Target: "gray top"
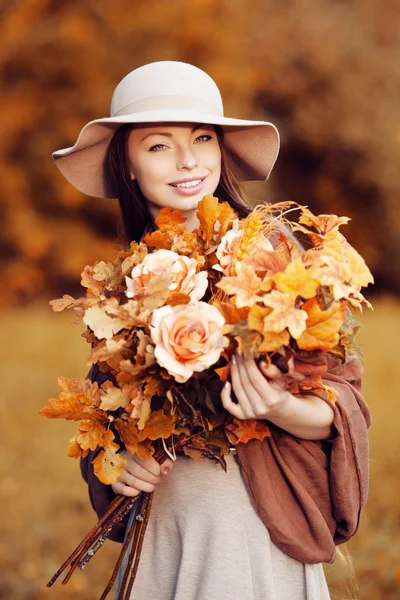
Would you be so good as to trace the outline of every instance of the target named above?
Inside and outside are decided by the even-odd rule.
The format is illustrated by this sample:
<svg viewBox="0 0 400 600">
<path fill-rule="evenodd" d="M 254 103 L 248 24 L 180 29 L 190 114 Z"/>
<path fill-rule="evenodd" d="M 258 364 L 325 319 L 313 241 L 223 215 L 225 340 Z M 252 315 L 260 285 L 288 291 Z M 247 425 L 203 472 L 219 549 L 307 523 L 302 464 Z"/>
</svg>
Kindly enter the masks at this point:
<svg viewBox="0 0 400 600">
<path fill-rule="evenodd" d="M 178 454 L 172 471 L 156 488 L 149 522 L 143 544 L 141 558 L 131 600 L 155 600 L 160 597 L 164 600 L 330 600 L 322 564 L 311 565 L 297 561 L 284 553 L 271 541 L 268 531 L 253 507 L 235 455 L 226 455 L 228 469 L 226 474 L 213 460 L 203 458 L 199 461 Z M 117 588 L 121 583 L 118 577 Z"/>
</svg>

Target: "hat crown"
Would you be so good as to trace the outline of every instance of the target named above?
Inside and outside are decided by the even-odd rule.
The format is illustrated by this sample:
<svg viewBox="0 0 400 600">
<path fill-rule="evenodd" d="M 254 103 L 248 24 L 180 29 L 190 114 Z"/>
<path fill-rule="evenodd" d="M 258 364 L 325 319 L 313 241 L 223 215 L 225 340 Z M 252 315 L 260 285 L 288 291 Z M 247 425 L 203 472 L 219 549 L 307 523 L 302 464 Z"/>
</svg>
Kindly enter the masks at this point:
<svg viewBox="0 0 400 600">
<path fill-rule="evenodd" d="M 189 107 L 195 101 L 200 102 L 213 108 L 213 113 L 218 113 L 223 116 L 223 104 L 220 92 L 214 80 L 205 72 L 191 64 L 175 61 L 159 61 L 144 65 L 134 70 L 125 76 L 117 86 L 112 97 L 110 113 L 114 117 L 129 111 L 136 112 L 135 108 L 141 107 L 144 102 L 150 103 L 155 100 L 161 101 L 167 97 L 180 99 L 179 106 L 180 110 L 186 98 Z"/>
</svg>

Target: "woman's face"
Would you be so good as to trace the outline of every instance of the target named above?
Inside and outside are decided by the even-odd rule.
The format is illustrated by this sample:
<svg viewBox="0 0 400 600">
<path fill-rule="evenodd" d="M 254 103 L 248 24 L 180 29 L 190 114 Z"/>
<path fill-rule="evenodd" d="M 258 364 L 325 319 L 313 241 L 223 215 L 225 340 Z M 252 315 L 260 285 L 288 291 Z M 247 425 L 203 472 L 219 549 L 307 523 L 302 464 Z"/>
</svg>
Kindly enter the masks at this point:
<svg viewBox="0 0 400 600">
<path fill-rule="evenodd" d="M 187 123 L 151 123 L 143 125 L 135 125 L 128 137 L 128 162 L 132 179 L 136 179 L 140 189 L 147 200 L 152 213 L 157 215 L 160 208 L 165 207 L 187 211 L 194 211 L 203 196 L 214 193 L 219 183 L 221 172 L 221 151 L 214 125 Z"/>
</svg>

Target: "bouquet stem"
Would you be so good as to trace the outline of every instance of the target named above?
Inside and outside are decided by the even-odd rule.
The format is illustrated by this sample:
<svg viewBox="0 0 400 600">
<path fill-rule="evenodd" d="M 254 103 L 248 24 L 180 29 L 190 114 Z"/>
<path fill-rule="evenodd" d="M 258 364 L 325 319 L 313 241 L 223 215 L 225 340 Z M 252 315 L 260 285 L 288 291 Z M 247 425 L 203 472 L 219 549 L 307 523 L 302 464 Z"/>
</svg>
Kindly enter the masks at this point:
<svg viewBox="0 0 400 600">
<path fill-rule="evenodd" d="M 153 493 L 142 492 L 134 498 L 121 495 L 116 496 L 110 504 L 108 510 L 93 528 L 89 532 L 48 582 L 46 587 L 51 587 L 67 567 L 71 567 L 61 584 L 66 584 L 77 567 L 83 569 L 94 555 L 101 547 L 109 536 L 114 525 L 118 522 L 138 503 L 137 514 L 130 527 L 111 577 L 100 599 L 105 600 L 109 593 L 114 583 L 124 557 L 132 540 L 132 545 L 119 594 L 118 600 L 128 600 L 137 572 L 145 533 L 150 515 Z M 197 433 L 190 435 L 182 435 L 174 444 L 175 449 L 181 448 L 198 435 Z M 153 456 L 161 465 L 168 457 L 163 449 Z"/>
</svg>

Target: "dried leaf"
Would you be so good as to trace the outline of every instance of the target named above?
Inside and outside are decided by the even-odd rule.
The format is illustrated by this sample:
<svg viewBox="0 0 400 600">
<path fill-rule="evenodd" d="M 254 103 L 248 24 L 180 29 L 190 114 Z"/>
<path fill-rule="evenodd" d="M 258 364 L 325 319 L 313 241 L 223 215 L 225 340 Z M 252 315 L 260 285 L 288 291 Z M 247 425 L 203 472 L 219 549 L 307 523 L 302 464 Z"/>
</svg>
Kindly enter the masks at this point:
<svg viewBox="0 0 400 600">
<path fill-rule="evenodd" d="M 261 441 L 271 435 L 269 427 L 264 420 L 258 419 L 260 420 L 253 419 L 241 420 L 234 418 L 232 424 L 226 426 L 227 430 L 234 434 L 237 439 L 235 443 L 246 443 L 253 439 L 257 439 Z"/>
<path fill-rule="evenodd" d="M 303 310 L 307 312 L 308 316 L 305 330 L 297 340 L 299 348 L 307 350 L 321 349 L 327 351 L 335 347 L 339 340 L 339 330 L 346 316 L 346 302 L 340 303 L 334 303 L 328 310 L 321 310 L 316 299 L 312 298 L 303 305 Z"/>
<path fill-rule="evenodd" d="M 319 287 L 319 282 L 317 278 L 318 268 L 316 267 L 306 267 L 300 257 L 287 265 L 284 272 L 277 273 L 273 278 L 278 290 L 284 293 L 287 293 L 296 298 L 300 296 L 307 299 L 315 296 L 317 288 Z"/>
<path fill-rule="evenodd" d="M 109 485 L 115 482 L 122 473 L 122 468 L 126 463 L 126 459 L 120 454 L 116 454 L 119 449 L 118 444 L 114 443 L 114 434 L 108 430 L 105 449 L 100 452 L 92 462 L 95 474 L 102 483 Z"/>
<path fill-rule="evenodd" d="M 264 304 L 272 308 L 272 312 L 264 318 L 264 331 L 280 332 L 287 328 L 294 339 L 297 339 L 306 328 L 307 312 L 304 310 L 295 308 L 293 296 L 274 290 L 262 298 Z"/>
<path fill-rule="evenodd" d="M 151 440 L 155 440 L 161 438 L 168 438 L 173 432 L 175 424 L 175 416 L 171 414 L 169 415 L 164 414 L 163 409 L 151 412 L 149 419 L 148 419 L 144 428 L 140 433 L 141 442 L 147 438 Z"/>
<path fill-rule="evenodd" d="M 97 382 L 92 383 L 90 380 L 86 380 L 82 378 L 75 378 L 59 376 L 58 379 L 58 384 L 63 390 L 59 395 L 57 399 L 52 398 L 48 400 L 48 404 L 39 411 L 40 415 L 49 418 L 63 418 L 78 421 L 82 419 L 86 419 L 96 413 L 97 418 L 106 420 L 107 416 L 101 411 L 97 409 L 100 399 L 100 395 Z"/>
</svg>

